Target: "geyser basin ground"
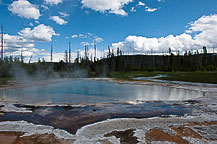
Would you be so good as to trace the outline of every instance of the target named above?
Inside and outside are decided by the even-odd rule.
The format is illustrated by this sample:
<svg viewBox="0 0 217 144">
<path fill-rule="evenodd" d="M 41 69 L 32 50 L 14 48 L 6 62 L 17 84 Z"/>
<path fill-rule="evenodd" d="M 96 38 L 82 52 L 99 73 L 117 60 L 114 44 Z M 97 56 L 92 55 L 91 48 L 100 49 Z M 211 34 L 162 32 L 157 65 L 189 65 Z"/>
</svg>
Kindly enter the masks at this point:
<svg viewBox="0 0 217 144">
<path fill-rule="evenodd" d="M 69 80 L 51 81 L 40 85 L 35 82 L 35 84 L 31 86 L 26 86 L 17 88 L 5 89 L 0 89 L 0 99 L 3 101 L 9 101 L 27 104 L 41 104 L 39 103 L 60 104 L 64 103 L 71 104 L 78 104 L 85 103 L 89 104 L 107 102 L 113 102 L 140 101 L 145 101 L 154 100 L 158 101 L 169 100 L 186 100 L 203 96 L 204 93 L 199 90 L 201 89 L 194 90 L 182 89 L 174 87 L 169 87 L 161 85 L 143 85 L 122 83 L 122 84 L 116 82 L 97 80 L 99 81 L 87 79 L 67 79 Z"/>
<path fill-rule="evenodd" d="M 91 91 L 93 89 L 87 89 L 90 95 L 84 94 L 77 94 L 77 95 L 90 98 L 94 96 L 93 105 L 90 100 L 81 101 L 83 104 L 75 106 L 74 104 L 80 103 L 80 100 L 75 102 L 67 102 L 60 99 L 53 101 L 49 96 L 50 100 L 45 103 L 57 103 L 58 105 L 45 105 L 41 106 L 31 105 L 27 105 L 28 101 L 7 98 L 4 94 L 3 101 L 18 101 L 17 105 L 10 102 L 0 102 L 0 133 L 0 137 L 6 137 L 16 143 L 16 141 L 26 143 L 30 142 L 41 143 L 49 141 L 53 143 L 70 143 L 81 144 L 85 143 L 114 144 L 122 143 L 129 144 L 158 142 L 197 143 L 216 143 L 217 111 L 217 87 L 205 87 L 186 85 L 178 85 L 166 83 L 135 82 L 123 81 L 113 82 L 88 80 L 88 82 L 93 82 L 97 83 L 95 87 L 99 87 L 105 82 L 107 87 L 119 86 L 119 90 L 128 91 L 121 94 L 132 94 L 138 91 L 129 90 L 129 87 L 124 88 L 121 86 L 135 86 L 142 87 L 139 89 L 146 88 L 157 87 L 158 89 L 164 89 L 157 93 L 160 95 L 169 94 L 168 90 L 171 89 L 173 94 L 181 94 L 199 93 L 194 97 L 182 97 L 178 99 L 172 99 L 160 101 L 140 101 L 140 98 L 133 97 L 127 98 L 119 96 L 117 99 L 108 97 L 106 94 L 97 95 Z M 36 88 L 43 87 L 46 89 L 60 89 L 60 91 L 56 90 L 56 94 L 61 91 L 63 91 L 63 87 L 56 87 L 56 84 L 51 84 L 44 81 L 43 83 L 36 83 L 31 86 L 18 87 L 12 90 L 26 90 L 27 94 L 33 92 Z M 65 80 L 63 81 L 55 81 L 55 83 L 60 82 L 67 87 L 72 80 Z M 44 103 L 45 101 L 39 101 L 35 103 Z M 69 103 L 66 105 L 59 105 L 61 103 Z M 149 90 L 145 89 L 144 96 Z M 66 95 L 71 96 L 65 89 Z M 99 100 L 94 97 L 101 97 Z M 83 84 L 87 80 L 82 80 Z M 10 88 L 4 91 L 11 90 L 12 89 Z M 111 84 L 113 86 L 107 86 Z"/>
</svg>

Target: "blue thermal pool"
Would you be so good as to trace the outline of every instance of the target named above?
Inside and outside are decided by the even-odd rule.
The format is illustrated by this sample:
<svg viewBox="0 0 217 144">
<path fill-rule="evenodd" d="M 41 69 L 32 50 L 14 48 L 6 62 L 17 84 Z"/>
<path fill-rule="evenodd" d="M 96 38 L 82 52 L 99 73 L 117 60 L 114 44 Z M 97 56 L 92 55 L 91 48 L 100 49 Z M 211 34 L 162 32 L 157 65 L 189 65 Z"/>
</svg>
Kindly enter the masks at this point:
<svg viewBox="0 0 217 144">
<path fill-rule="evenodd" d="M 140 100 L 144 101 L 153 100 L 186 100 L 194 98 L 200 97 L 204 94 L 199 91 L 194 91 L 177 88 L 173 87 L 169 87 L 158 85 L 147 85 L 125 84 L 119 84 L 115 82 L 103 81 L 99 81 L 84 79 L 72 79 L 66 80 L 56 81 L 52 83 L 25 87 L 21 88 L 5 89 L 0 89 L 0 101 L 9 101 L 22 103 L 27 104 L 38 104 L 42 103 L 61 104 L 65 103 L 70 104 L 90 103 L 115 102 L 135 101 Z"/>
</svg>

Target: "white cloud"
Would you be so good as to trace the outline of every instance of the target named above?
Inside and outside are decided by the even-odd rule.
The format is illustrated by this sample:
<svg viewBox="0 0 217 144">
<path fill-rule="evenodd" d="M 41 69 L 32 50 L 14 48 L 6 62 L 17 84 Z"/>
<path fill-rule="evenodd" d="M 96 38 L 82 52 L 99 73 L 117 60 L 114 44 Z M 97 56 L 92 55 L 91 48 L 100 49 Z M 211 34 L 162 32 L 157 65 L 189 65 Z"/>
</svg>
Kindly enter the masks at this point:
<svg viewBox="0 0 217 144">
<path fill-rule="evenodd" d="M 103 13 L 107 12 L 112 13 L 119 15 L 126 16 L 127 14 L 128 13 L 124 10 L 123 9 L 124 5 L 126 5 L 131 2 L 133 2 L 133 0 L 82 0 L 81 2 L 83 6 L 83 7 L 92 9 L 96 11 L 102 12 Z"/>
<path fill-rule="evenodd" d="M 32 24 L 30 21 L 29 26 L 33 26 L 33 22 Z"/>
<path fill-rule="evenodd" d="M 37 62 L 38 60 L 38 58 L 45 58 L 46 61 L 50 61 L 50 52 L 44 49 L 39 49 L 35 48 L 34 40 L 32 40 L 26 39 L 21 36 L 4 34 L 4 42 L 5 40 L 4 47 L 4 52 L 5 56 L 8 56 L 19 57 L 20 59 L 21 51 L 22 48 L 22 54 L 24 58 L 24 62 L 29 62 L 31 55 L 32 57 L 32 61 L 30 62 Z M 55 53 L 54 51 L 53 56 L 53 60 L 54 62 L 58 62 L 64 58 L 64 53 Z"/>
<path fill-rule="evenodd" d="M 94 41 L 98 43 L 100 43 L 104 41 L 102 38 L 97 36 L 97 35 L 90 33 L 86 33 L 84 34 L 74 34 L 70 37 L 74 38 L 78 38 L 87 39 L 92 42 L 89 43 L 83 42 L 82 41 L 81 45 L 91 45 L 89 44 L 93 45 L 92 41 L 93 43 Z"/>
<path fill-rule="evenodd" d="M 140 1 L 138 3 L 139 6 L 145 6 L 145 3 L 144 3 Z"/>
<path fill-rule="evenodd" d="M 59 53 L 53 52 L 52 57 L 53 61 L 52 59 L 53 62 L 58 62 L 62 60 L 64 60 L 65 54 L 66 53 Z M 50 52 L 45 51 L 47 52 L 45 53 L 40 57 L 44 58 L 46 62 L 50 62 L 51 60 Z"/>
<path fill-rule="evenodd" d="M 64 20 L 58 16 L 51 16 L 50 19 L 54 21 L 58 24 L 60 25 L 64 25 L 67 24 L 67 21 Z"/>
<path fill-rule="evenodd" d="M 26 0 L 17 0 L 19 1 L 14 1 L 13 3 L 9 5 L 8 10 L 10 10 L 13 14 L 17 14 L 18 16 L 23 17 L 29 19 L 38 19 L 40 16 L 40 12 L 38 8 L 37 7 Z"/>
<path fill-rule="evenodd" d="M 44 10 L 48 10 L 49 9 L 48 6 L 44 5 L 41 5 L 41 6 Z"/>
<path fill-rule="evenodd" d="M 81 42 L 81 45 L 85 46 L 86 45 L 90 45 L 90 43 L 88 42 Z"/>
<path fill-rule="evenodd" d="M 79 38 L 86 38 L 88 37 L 83 34 L 78 34 Z"/>
<path fill-rule="evenodd" d="M 85 13 L 87 14 L 91 13 L 90 12 L 86 10 Z"/>
<path fill-rule="evenodd" d="M 197 20 L 191 24 L 190 25 L 189 31 L 193 34 L 197 33 L 196 34 L 195 39 L 196 40 L 202 44 L 207 45 L 211 47 L 213 46 L 211 45 L 217 45 L 217 40 L 216 42 L 217 34 L 217 14 L 213 15 L 207 16 L 204 16 L 202 17 Z"/>
<path fill-rule="evenodd" d="M 191 24 L 188 30 L 191 34 L 185 32 L 185 33 L 176 36 L 172 35 L 166 36 L 168 37 L 154 38 L 149 38 L 141 36 L 128 36 L 124 41 L 116 43 L 111 44 L 115 48 L 119 47 L 123 50 L 129 52 L 133 52 L 144 53 L 149 52 L 152 50 L 156 52 L 168 51 L 169 46 L 173 51 L 177 51 L 177 50 L 181 51 L 201 49 L 203 45 L 204 46 L 210 47 L 217 46 L 217 40 L 216 42 L 217 32 L 217 15 L 212 15 L 208 16 L 204 16 L 200 18 Z"/>
<path fill-rule="evenodd" d="M 34 43 L 36 41 L 32 40 L 26 39 L 21 36 L 12 35 L 4 34 L 5 43 L 5 47 L 4 50 L 6 56 L 10 56 L 19 57 L 20 59 L 21 49 L 22 47 L 22 54 L 24 58 L 24 62 L 29 62 L 31 55 L 32 57 L 31 63 L 32 62 L 37 62 L 39 57 L 42 60 L 43 57 L 45 60 L 46 61 L 50 61 L 50 52 L 44 49 L 36 49 Z M 55 47 L 54 45 L 53 58 L 53 62 L 59 62 L 60 60 L 64 60 L 65 54 L 64 52 L 55 52 Z M 92 57 L 93 58 L 95 54 L 92 43 L 84 42 L 82 43 L 83 45 L 88 44 L 89 46 L 89 57 Z M 97 50 L 97 58 L 103 57 L 103 55 L 106 55 L 103 51 Z M 76 60 L 75 59 L 77 56 L 77 51 L 72 51 L 72 60 Z M 84 49 L 80 50 L 80 56 L 83 57 L 84 55 Z M 99 38 L 98 40 L 100 40 Z"/>
<path fill-rule="evenodd" d="M 104 41 L 102 38 L 98 37 L 94 39 L 94 41 L 99 43 Z"/>
<path fill-rule="evenodd" d="M 75 34 L 70 37 L 75 38 L 79 37 L 77 36 L 79 35 L 75 35 Z"/>
<path fill-rule="evenodd" d="M 52 36 L 59 35 L 57 34 L 56 34 L 52 27 L 44 25 L 45 24 L 41 24 L 39 25 L 36 27 L 35 27 L 31 30 L 30 28 L 26 28 L 19 32 L 18 34 L 23 37 L 23 38 L 32 40 L 37 41 L 43 41 L 48 42 L 52 40 Z"/>
<path fill-rule="evenodd" d="M 35 42 L 38 41 L 43 41 L 50 42 L 53 35 L 58 35 L 53 31 L 54 30 L 50 27 L 42 24 L 36 27 L 31 30 L 30 28 L 26 28 L 21 31 L 18 34 L 20 35 L 14 35 L 4 34 L 4 50 L 5 56 L 9 56 L 18 57 L 20 58 L 21 52 L 22 49 L 22 54 L 24 57 L 24 62 L 28 62 L 31 56 L 33 56 L 32 61 L 33 62 L 37 62 L 39 57 L 42 58 L 48 57 L 50 56 L 50 52 L 45 50 L 46 49 L 39 49 L 35 48 Z M 61 59 L 59 58 L 63 58 L 63 55 L 60 53 L 54 53 L 55 59 L 53 59 L 57 62 Z"/>
<path fill-rule="evenodd" d="M 56 5 L 63 2 L 61 1 L 63 0 L 44 0 L 46 4 Z"/>
<path fill-rule="evenodd" d="M 158 8 L 153 8 L 149 7 L 143 2 L 139 1 L 137 5 L 135 6 L 138 7 L 145 7 L 145 11 L 148 12 L 154 12 L 158 10 Z M 136 11 L 134 7 L 132 7 L 131 10 L 131 12 L 135 12 Z"/>
<path fill-rule="evenodd" d="M 157 8 L 151 8 L 147 6 L 145 8 L 146 13 L 147 12 L 154 12 L 158 10 Z"/>
<path fill-rule="evenodd" d="M 34 47 L 34 41 L 26 39 L 22 38 L 24 37 L 19 36 L 4 34 L 4 47 L 6 51 L 11 52 L 17 51 L 17 49 L 22 48 L 30 48 Z"/>
<path fill-rule="evenodd" d="M 69 14 L 64 12 L 60 12 L 58 13 L 62 16 L 60 17 L 68 17 L 69 15 Z"/>
<path fill-rule="evenodd" d="M 86 33 L 84 34 L 75 34 L 70 37 L 74 38 L 90 38 L 94 35 L 91 33 Z"/>
<path fill-rule="evenodd" d="M 74 34 L 70 37 L 75 38 L 89 38 L 94 34 L 88 33 L 84 34 Z"/>
<path fill-rule="evenodd" d="M 130 11 L 132 12 L 136 12 L 136 11 L 135 7 L 132 7 Z"/>
<path fill-rule="evenodd" d="M 28 62 L 30 57 L 33 56 L 38 56 L 43 55 L 47 53 L 44 49 L 38 49 L 34 48 L 35 46 L 34 41 L 32 40 L 26 39 L 21 36 L 13 35 L 4 34 L 4 50 L 5 56 L 7 56 L 20 57 L 21 53 L 21 48 L 22 50 L 22 54 L 24 57 L 24 61 L 27 62 Z"/>
</svg>

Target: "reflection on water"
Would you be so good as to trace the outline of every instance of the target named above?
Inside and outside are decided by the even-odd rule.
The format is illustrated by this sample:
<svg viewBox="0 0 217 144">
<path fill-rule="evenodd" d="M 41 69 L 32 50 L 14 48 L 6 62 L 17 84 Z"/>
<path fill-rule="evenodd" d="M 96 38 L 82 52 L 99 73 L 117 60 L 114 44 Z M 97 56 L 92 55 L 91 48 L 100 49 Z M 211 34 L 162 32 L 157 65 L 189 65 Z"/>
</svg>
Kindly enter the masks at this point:
<svg viewBox="0 0 217 144">
<path fill-rule="evenodd" d="M 99 81 L 83 80 L 64 80 L 54 84 L 50 84 L 23 88 L 19 88 L 7 90 L 5 89 L 0 90 L 0 99 L 7 101 L 13 101 L 31 104 L 40 103 L 52 103 L 56 104 L 65 103 L 75 104 L 82 103 L 88 103 L 111 102 L 129 101 L 144 100 L 185 100 L 200 97 L 203 95 L 200 91 L 193 91 L 162 86 L 156 85 L 140 85 L 122 84 L 118 84 L 114 82 L 103 81 Z"/>
</svg>

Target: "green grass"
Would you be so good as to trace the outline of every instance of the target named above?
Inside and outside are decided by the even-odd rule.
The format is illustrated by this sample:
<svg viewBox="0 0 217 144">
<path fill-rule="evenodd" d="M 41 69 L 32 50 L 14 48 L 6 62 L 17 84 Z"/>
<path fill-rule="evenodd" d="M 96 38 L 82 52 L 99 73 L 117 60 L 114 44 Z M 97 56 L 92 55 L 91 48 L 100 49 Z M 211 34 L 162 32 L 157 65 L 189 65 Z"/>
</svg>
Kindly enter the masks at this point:
<svg viewBox="0 0 217 144">
<path fill-rule="evenodd" d="M 217 84 L 217 72 L 177 72 L 179 73 L 173 73 L 169 74 L 170 76 L 171 77 L 166 77 L 158 78 L 162 80 L 178 81 L 193 82 L 204 83 L 208 83 Z"/>
<path fill-rule="evenodd" d="M 167 75 L 169 75 L 169 77 L 163 77 L 158 79 L 164 80 L 177 81 L 193 82 L 204 83 L 208 83 L 217 84 L 217 72 L 150 72 L 138 71 L 134 71 L 132 72 L 120 72 L 112 73 L 110 74 L 112 78 L 115 78 L 125 80 L 132 80 L 132 78 L 137 77 L 151 77 L 162 74 Z"/>
<path fill-rule="evenodd" d="M 0 78 L 0 86 L 3 85 L 7 85 L 9 80 L 11 80 L 11 78 Z"/>
</svg>

